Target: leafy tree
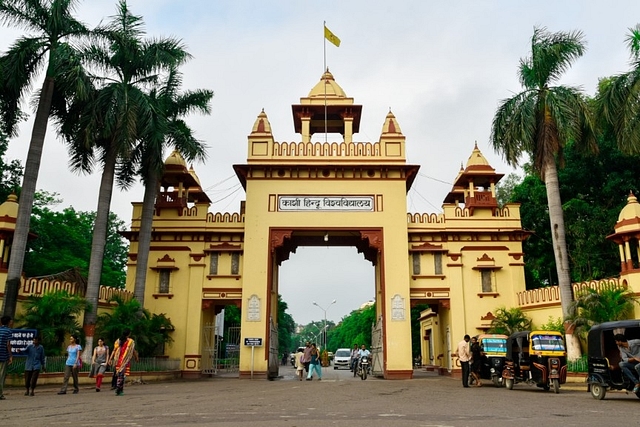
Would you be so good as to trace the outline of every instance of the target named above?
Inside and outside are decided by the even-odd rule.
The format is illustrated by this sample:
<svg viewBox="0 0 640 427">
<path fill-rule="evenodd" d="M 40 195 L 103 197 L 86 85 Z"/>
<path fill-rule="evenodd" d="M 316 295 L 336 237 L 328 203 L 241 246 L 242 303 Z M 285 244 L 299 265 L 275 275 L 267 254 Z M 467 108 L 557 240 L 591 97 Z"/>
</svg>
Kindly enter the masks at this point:
<svg viewBox="0 0 640 427">
<path fill-rule="evenodd" d="M 344 317 L 338 325 L 333 330 L 329 331 L 328 338 L 328 349 L 345 348 L 352 348 L 354 344 L 362 345 L 365 344 L 369 349 L 371 345 L 371 332 L 372 326 L 376 321 L 376 312 L 375 303 L 364 308 L 352 311 L 349 315 Z"/>
<path fill-rule="evenodd" d="M 20 186 L 23 170 L 21 163 L 17 160 L 6 161 L 4 157 L 8 146 L 8 136 L 0 129 L 0 200 L 4 201 L 11 193 L 19 194 Z"/>
<path fill-rule="evenodd" d="M 51 199 L 49 205 L 39 206 L 37 201 L 40 196 L 36 195 L 31 224 L 31 230 L 38 237 L 28 242 L 28 251 L 25 257 L 24 272 L 29 277 L 33 277 L 53 275 L 71 269 L 76 269 L 86 278 L 91 247 L 91 233 L 96 213 L 76 211 L 71 207 L 66 208 L 59 212 L 53 211 L 47 206 L 58 201 Z M 121 288 L 125 287 L 128 248 L 121 236 L 116 232 L 124 227 L 124 222 L 111 212 L 109 226 L 109 233 L 101 281 L 102 285 Z M 56 197 L 47 193 L 37 193 L 50 198 Z"/>
<path fill-rule="evenodd" d="M 131 329 L 131 337 L 135 340 L 138 353 L 143 357 L 162 355 L 165 345 L 174 342 L 169 333 L 175 329 L 169 319 L 163 314 L 150 314 L 149 310 L 141 309 L 140 303 L 134 299 L 126 301 L 118 297 L 114 297 L 115 307 L 111 313 L 105 313 L 99 316 L 96 326 L 97 336 L 103 337 L 110 346 L 120 337 L 124 329 Z"/>
<path fill-rule="evenodd" d="M 423 338 L 421 334 L 420 324 L 418 320 L 421 312 L 429 308 L 429 304 L 419 304 L 411 308 L 411 323 L 412 345 L 412 354 L 414 358 L 417 355 L 421 355 L 421 345 Z"/>
<path fill-rule="evenodd" d="M 547 323 L 540 326 L 539 329 L 545 331 L 556 331 L 562 333 L 560 334 L 565 334 L 565 331 L 563 319 L 561 317 L 555 318 L 553 316 L 549 316 Z"/>
<path fill-rule="evenodd" d="M 601 82 L 599 95 L 597 99 L 597 111 L 613 129 L 617 142 L 623 151 L 633 153 L 640 154 L 640 106 L 638 102 L 640 97 L 640 25 L 636 25 L 634 28 L 630 28 L 627 37 L 626 42 L 630 52 L 632 68 L 630 71 L 623 73 Z"/>
<path fill-rule="evenodd" d="M 279 354 L 288 353 L 292 349 L 294 345 L 292 342 L 292 336 L 295 331 L 295 323 L 291 315 L 287 311 L 288 307 L 287 303 L 282 300 L 281 295 L 278 295 L 278 332 L 279 350 Z"/>
<path fill-rule="evenodd" d="M 636 301 L 633 293 L 628 289 L 610 287 L 598 291 L 591 288 L 586 288 L 578 292 L 575 300 L 573 304 L 575 314 L 570 320 L 579 332 L 587 332 L 593 325 L 609 321 L 623 320 L 631 318 L 634 312 L 634 305 Z"/>
<path fill-rule="evenodd" d="M 33 32 L 33 35 L 20 37 L 0 58 L 0 121 L 3 131 L 11 137 L 17 133 L 17 123 L 21 117 L 19 106 L 23 99 L 27 97 L 40 72 L 45 69 L 44 81 L 38 95 L 38 101 L 34 124 L 25 166 L 19 204 L 19 209 L 8 268 L 3 307 L 4 314 L 14 316 L 16 308 L 18 292 L 29 232 L 30 219 L 49 115 L 52 108 L 57 85 L 71 85 L 84 73 L 74 59 L 74 50 L 69 41 L 80 36 L 85 36 L 88 32 L 87 28 L 72 15 L 79 1 L 73 0 L 2 0 L 0 4 L 0 22 L 12 26 L 25 28 Z"/>
<path fill-rule="evenodd" d="M 621 209 L 626 205 L 627 191 L 632 190 L 637 194 L 640 189 L 640 156 L 625 154 L 618 147 L 611 131 L 605 131 L 599 137 L 599 156 L 585 156 L 572 144 L 568 144 L 564 151 L 566 166 L 558 172 L 561 197 L 565 202 L 563 206 L 565 218 L 572 281 L 576 282 L 616 276 L 620 271 L 618 250 L 615 244 L 605 238 L 612 232 Z M 548 217 L 544 184 L 525 166 L 526 175 L 520 184 L 513 188 L 509 201 L 521 203 L 522 227 L 534 233 L 522 244 L 525 255 L 525 276 L 528 289 L 557 284 L 555 261 L 552 255 L 552 240 Z"/>
<path fill-rule="evenodd" d="M 205 146 L 195 138 L 192 131 L 181 117 L 193 111 L 210 114 L 210 100 L 214 93 L 207 90 L 188 91 L 183 93 L 179 91 L 182 80 L 181 75 L 174 67 L 169 73 L 162 87 L 152 89 L 148 99 L 153 111 L 152 120 L 154 124 L 142 138 L 142 143 L 138 145 L 134 157 L 139 165 L 143 182 L 145 186 L 138 242 L 137 264 L 134 289 L 134 296 L 144 305 L 146 278 L 152 230 L 155 201 L 158 193 L 159 179 L 162 175 L 164 168 L 163 152 L 165 147 L 172 146 L 188 161 L 205 159 Z"/>
<path fill-rule="evenodd" d="M 558 182 L 557 163 L 563 165 L 563 149 L 570 140 L 587 150 L 595 150 L 594 125 L 590 110 L 579 89 L 565 86 L 552 86 L 569 67 L 573 61 L 581 56 L 585 50 L 584 36 L 580 31 L 551 33 L 543 28 L 534 28 L 531 47 L 531 56 L 520 61 L 519 75 L 524 91 L 501 102 L 493 121 L 491 139 L 493 147 L 502 154 L 508 163 L 515 166 L 523 154 L 531 155 L 533 168 L 545 182 L 552 233 L 552 239 L 564 318 L 568 318 L 571 313 L 572 292 L 564 220 Z"/>
<path fill-rule="evenodd" d="M 492 321 L 489 333 L 510 335 L 515 332 L 529 330 L 531 329 L 532 323 L 531 319 L 524 314 L 521 309 L 516 307 L 507 309 L 506 307 L 501 307 L 496 310 L 495 318 Z"/>
<path fill-rule="evenodd" d="M 93 232 L 87 286 L 86 298 L 94 307 L 98 298 L 105 248 L 110 205 L 118 164 L 125 164 L 131 161 L 131 155 L 140 139 L 149 133 L 153 123 L 153 108 L 145 91 L 149 86 L 153 86 L 159 77 L 158 73 L 169 70 L 182 64 L 189 56 L 180 41 L 170 38 L 144 40 L 144 25 L 141 17 L 133 15 L 124 0 L 119 0 L 117 12 L 104 27 L 96 29 L 101 38 L 82 50 L 83 58 L 96 73 L 93 89 L 75 97 L 69 114 L 64 117 L 63 133 L 71 151 L 72 165 L 76 170 L 88 170 L 97 158 L 102 165 L 102 172 L 95 223 Z M 92 346 L 93 336 L 89 335 L 96 321 L 97 313 L 95 308 L 85 313 L 84 327 L 88 331 L 87 344 Z M 130 183 L 121 181 L 122 186 Z"/>
<path fill-rule="evenodd" d="M 78 319 L 87 306 L 83 296 L 71 295 L 65 291 L 49 292 L 41 296 L 29 296 L 25 304 L 24 314 L 17 317 L 16 322 L 21 327 L 33 329 L 37 329 L 40 336 L 47 355 L 60 355 L 64 353 L 63 347 L 67 334 L 81 334 L 81 326 Z"/>
</svg>

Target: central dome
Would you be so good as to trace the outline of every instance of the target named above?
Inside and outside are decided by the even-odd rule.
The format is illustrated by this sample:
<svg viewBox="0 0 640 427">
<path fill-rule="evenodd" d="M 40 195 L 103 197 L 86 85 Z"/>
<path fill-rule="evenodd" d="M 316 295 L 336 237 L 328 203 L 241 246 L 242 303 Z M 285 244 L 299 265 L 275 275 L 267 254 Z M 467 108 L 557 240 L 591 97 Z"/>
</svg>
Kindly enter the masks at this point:
<svg viewBox="0 0 640 427">
<path fill-rule="evenodd" d="M 320 97 L 345 98 L 347 97 L 344 91 L 337 83 L 334 79 L 333 75 L 327 70 L 322 76 L 320 81 L 313 87 L 309 93 L 308 98 L 315 98 Z"/>
</svg>

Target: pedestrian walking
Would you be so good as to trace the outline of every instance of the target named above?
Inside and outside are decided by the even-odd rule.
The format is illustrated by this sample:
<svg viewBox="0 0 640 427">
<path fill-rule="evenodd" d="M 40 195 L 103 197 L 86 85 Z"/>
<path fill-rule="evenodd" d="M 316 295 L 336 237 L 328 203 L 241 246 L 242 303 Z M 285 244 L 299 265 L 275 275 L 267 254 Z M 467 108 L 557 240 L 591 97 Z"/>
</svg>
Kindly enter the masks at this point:
<svg viewBox="0 0 640 427">
<path fill-rule="evenodd" d="M 0 400 L 5 400 L 5 396 L 3 395 L 3 391 L 6 374 L 8 369 L 8 365 L 12 364 L 12 351 L 10 339 L 12 335 L 10 327 L 12 322 L 11 316 L 5 315 L 0 318 Z"/>
<path fill-rule="evenodd" d="M 40 339 L 37 335 L 33 340 L 32 344 L 28 345 L 25 351 L 26 355 L 25 368 L 25 385 L 26 389 L 25 396 L 34 396 L 34 392 L 36 387 L 40 371 L 46 372 L 45 365 L 46 362 L 44 348 L 40 343 Z"/>
<path fill-rule="evenodd" d="M 115 394 L 120 397 L 123 393 L 125 378 L 129 373 L 130 369 L 130 362 L 135 352 L 135 341 L 129 337 L 130 333 L 130 329 L 125 329 L 114 347 L 114 351 L 111 358 L 114 366 L 114 372 L 117 378 Z"/>
<path fill-rule="evenodd" d="M 312 352 L 311 344 L 308 340 L 305 344 L 305 346 L 302 363 L 304 364 L 305 372 L 308 372 L 311 358 L 311 350 Z"/>
<path fill-rule="evenodd" d="M 295 355 L 295 359 L 296 376 L 299 377 L 299 380 L 302 381 L 304 374 L 304 364 L 302 361 L 304 354 L 301 348 L 300 347 Z"/>
<path fill-rule="evenodd" d="M 73 379 L 73 387 L 74 389 L 73 394 L 79 394 L 78 373 L 82 366 L 81 352 L 82 348 L 78 341 L 77 336 L 71 335 L 69 344 L 67 347 L 67 358 L 65 362 L 65 367 L 63 383 L 62 387 L 57 394 L 62 395 L 66 394 L 70 375 Z"/>
<path fill-rule="evenodd" d="M 109 359 L 109 349 L 106 345 L 105 347 L 103 338 L 98 338 L 98 345 L 94 349 L 92 357 L 92 362 L 90 374 L 89 376 L 92 378 L 96 378 L 96 392 L 100 392 L 102 383 L 107 367 L 108 367 L 107 362 Z"/>
<path fill-rule="evenodd" d="M 317 372 L 318 380 L 321 380 L 322 378 L 320 355 L 315 343 L 312 343 L 311 346 L 309 369 L 308 374 L 306 380 L 311 381 L 313 377 L 313 371 Z"/>
</svg>

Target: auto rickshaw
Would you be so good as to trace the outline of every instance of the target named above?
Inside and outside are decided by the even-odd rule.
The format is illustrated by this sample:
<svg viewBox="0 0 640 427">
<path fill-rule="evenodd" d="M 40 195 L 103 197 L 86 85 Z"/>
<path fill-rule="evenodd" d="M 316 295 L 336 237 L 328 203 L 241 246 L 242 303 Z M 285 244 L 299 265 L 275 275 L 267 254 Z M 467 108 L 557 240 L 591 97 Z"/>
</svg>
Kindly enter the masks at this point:
<svg viewBox="0 0 640 427">
<path fill-rule="evenodd" d="M 551 387 L 555 393 L 559 393 L 560 384 L 566 383 L 567 368 L 566 361 L 566 347 L 561 333 L 554 331 L 522 331 L 512 334 L 507 340 L 507 350 L 505 366 L 502 375 L 506 388 L 512 391 L 514 384 L 522 382 L 542 388 L 548 391 Z"/>
<path fill-rule="evenodd" d="M 619 333 L 624 335 L 629 340 L 640 339 L 640 320 L 611 321 L 593 326 L 588 333 L 588 375 L 587 379 L 588 389 L 593 397 L 598 400 L 603 400 L 608 389 L 632 391 L 635 385 L 622 372 L 619 366 L 621 359 L 620 352 L 614 340 L 614 335 Z M 635 394 L 640 399 L 640 391 Z"/>
<path fill-rule="evenodd" d="M 502 377 L 502 373 L 506 359 L 507 347 L 506 345 L 508 336 L 499 334 L 482 334 L 477 336 L 478 342 L 481 347 L 484 354 L 481 365 L 480 372 L 480 378 L 486 380 L 491 380 L 496 387 L 501 387 L 503 383 Z M 472 377 L 474 376 L 470 375 L 470 380 L 469 384 L 473 383 Z"/>
</svg>

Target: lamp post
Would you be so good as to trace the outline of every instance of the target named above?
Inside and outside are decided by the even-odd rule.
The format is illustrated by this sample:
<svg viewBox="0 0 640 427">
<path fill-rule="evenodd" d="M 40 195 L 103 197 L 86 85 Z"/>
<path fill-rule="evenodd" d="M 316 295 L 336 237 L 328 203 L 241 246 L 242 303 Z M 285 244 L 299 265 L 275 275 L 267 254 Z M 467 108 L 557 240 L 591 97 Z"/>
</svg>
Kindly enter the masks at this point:
<svg viewBox="0 0 640 427">
<path fill-rule="evenodd" d="M 324 313 L 324 326 L 323 330 L 324 334 L 324 341 L 322 349 L 324 351 L 326 351 L 326 336 L 327 330 L 326 332 L 327 326 L 327 311 L 330 307 L 332 305 L 336 303 L 335 299 L 325 308 L 322 307 L 314 301 L 313 304 L 314 305 L 321 309 Z"/>
</svg>

